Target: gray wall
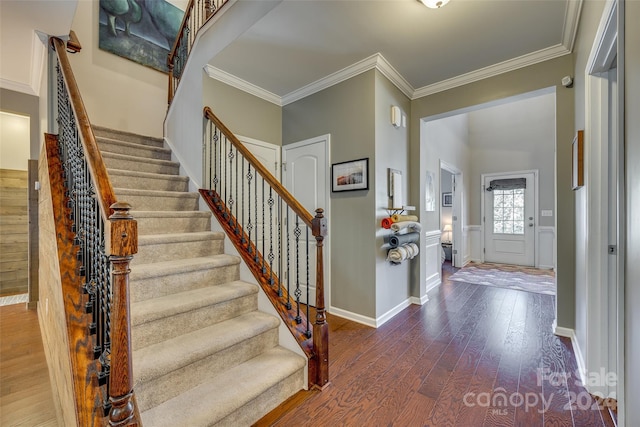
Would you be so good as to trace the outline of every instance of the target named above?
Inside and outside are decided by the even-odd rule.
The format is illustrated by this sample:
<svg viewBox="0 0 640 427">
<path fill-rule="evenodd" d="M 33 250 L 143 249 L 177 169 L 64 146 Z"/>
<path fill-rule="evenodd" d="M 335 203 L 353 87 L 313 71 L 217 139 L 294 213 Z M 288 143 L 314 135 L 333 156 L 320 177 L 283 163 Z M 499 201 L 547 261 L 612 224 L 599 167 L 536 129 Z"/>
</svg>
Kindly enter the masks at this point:
<svg viewBox="0 0 640 427">
<path fill-rule="evenodd" d="M 640 1 L 626 1 L 625 6 L 625 88 L 625 138 L 627 154 L 626 164 L 627 201 L 627 241 L 625 293 L 625 321 L 626 335 L 625 368 L 626 380 L 625 413 L 627 426 L 638 425 L 640 420 L 640 366 L 637 362 L 640 351 L 640 284 L 640 223 L 640 155 L 640 98 L 640 45 L 640 25 Z"/>
<path fill-rule="evenodd" d="M 403 181 L 403 195 L 404 205 L 416 205 L 417 201 L 410 199 L 408 188 L 413 184 L 410 179 L 408 164 L 409 136 L 409 127 L 403 127 L 395 128 L 391 123 L 391 109 L 393 105 L 400 107 L 403 115 L 409 117 L 410 107 L 410 101 L 400 90 L 378 71 L 375 71 L 375 163 L 370 164 L 372 176 L 375 176 L 375 204 L 373 208 L 375 212 L 375 221 L 373 225 L 376 238 L 375 246 L 376 294 L 376 317 L 380 317 L 409 298 L 410 294 L 410 265 L 418 262 L 419 258 L 396 265 L 386 261 L 388 248 L 384 247 L 384 236 L 392 233 L 380 227 L 380 221 L 389 214 L 385 208 L 389 206 L 388 187 L 388 167 L 402 171 Z M 406 212 L 411 215 L 416 212 Z"/>
<path fill-rule="evenodd" d="M 283 107 L 282 118 L 282 140 L 284 145 L 325 134 L 331 134 L 331 163 L 340 162 L 369 157 L 369 191 L 354 191 L 342 193 L 331 193 L 331 295 L 330 306 L 371 317 L 376 316 L 375 263 L 374 253 L 376 242 L 375 191 L 374 170 L 376 158 L 375 153 L 375 71 L 369 71 Z"/>
<path fill-rule="evenodd" d="M 278 145 L 282 144 L 282 108 L 272 103 L 213 79 L 203 73 L 203 106 L 209 106 L 217 117 L 221 119 L 234 134 L 252 138 Z"/>
<path fill-rule="evenodd" d="M 0 110 L 7 112 L 15 113 L 28 116 L 30 117 L 30 159 L 38 159 L 40 143 L 42 137 L 40 129 L 40 113 L 39 98 L 35 96 L 0 88 Z"/>
<path fill-rule="evenodd" d="M 410 168 L 413 182 L 420 182 L 420 146 L 421 142 L 420 119 L 437 116 L 471 106 L 551 87 L 556 87 L 556 102 L 555 106 L 556 124 L 556 170 L 557 182 L 556 191 L 557 203 L 556 222 L 558 263 L 557 278 L 558 326 L 573 328 L 575 317 L 575 266 L 574 195 L 570 188 L 571 176 L 571 144 L 573 137 L 574 92 L 561 86 L 560 81 L 563 76 L 573 74 L 573 55 L 566 55 L 554 59 L 421 98 L 413 101 L 411 111 L 411 131 Z M 418 198 L 420 189 L 415 185 L 411 190 L 411 197 Z M 427 225 L 438 226 L 437 218 L 431 220 L 427 218 Z"/>
</svg>

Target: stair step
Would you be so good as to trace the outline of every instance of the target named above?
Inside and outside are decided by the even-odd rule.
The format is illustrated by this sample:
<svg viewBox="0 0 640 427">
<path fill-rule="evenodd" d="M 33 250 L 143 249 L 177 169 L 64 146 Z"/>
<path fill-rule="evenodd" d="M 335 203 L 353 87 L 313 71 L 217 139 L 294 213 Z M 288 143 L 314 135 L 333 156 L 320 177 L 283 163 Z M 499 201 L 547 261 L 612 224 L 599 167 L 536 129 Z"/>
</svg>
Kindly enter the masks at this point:
<svg viewBox="0 0 640 427">
<path fill-rule="evenodd" d="M 131 211 L 131 215 L 136 219 L 138 226 L 138 235 L 163 234 L 169 230 L 180 233 L 206 231 L 211 231 L 211 213 L 203 211 Z"/>
<path fill-rule="evenodd" d="M 258 289 L 256 285 L 240 281 L 235 281 L 215 286 L 210 286 L 143 301 L 131 305 L 132 340 L 133 350 L 139 349 L 228 319 L 257 310 L 257 297 Z"/>
<path fill-rule="evenodd" d="M 153 263 L 157 263 L 179 259 L 204 257 L 223 253 L 224 249 L 224 238 L 225 236 L 223 232 L 215 232 L 207 231 L 205 232 L 179 233 L 169 234 L 144 235 L 138 237 L 138 252 L 132 260 L 131 265 L 135 265 Z"/>
<path fill-rule="evenodd" d="M 152 146 L 106 138 L 101 137 L 97 137 L 96 140 L 101 151 L 122 154 L 147 158 L 165 160 L 171 160 L 171 150 L 168 148 Z"/>
<path fill-rule="evenodd" d="M 163 147 L 164 143 L 162 138 L 146 136 L 124 131 L 116 130 L 94 125 L 93 127 L 94 135 L 97 137 L 112 139 L 159 147 Z"/>
<path fill-rule="evenodd" d="M 294 375 L 304 368 L 304 359 L 280 347 L 276 347 L 227 371 L 208 381 L 156 407 L 141 414 L 144 425 L 159 427 L 183 425 L 193 427 L 201 427 L 219 425 L 237 426 L 242 425 L 251 425 L 261 417 L 242 409 L 251 403 L 259 404 L 265 414 L 302 388 L 302 375 Z"/>
<path fill-rule="evenodd" d="M 153 191 L 155 190 L 141 190 L 121 188 L 113 188 L 118 200 L 126 202 L 132 205 L 135 210 L 156 211 L 189 211 L 198 210 L 198 204 L 199 194 L 195 192 Z"/>
<path fill-rule="evenodd" d="M 132 265 L 130 276 L 130 295 L 132 303 L 199 288 L 218 285 L 239 279 L 239 271 L 240 257 L 224 254 L 214 256 L 185 259 L 177 259 L 157 264 Z"/>
<path fill-rule="evenodd" d="M 108 173 L 112 183 L 113 187 L 135 189 L 161 191 L 169 191 L 188 192 L 189 177 L 174 175 L 169 175 L 145 172 L 114 169 L 108 169 Z"/>
<path fill-rule="evenodd" d="M 279 318 L 257 311 L 253 311 L 171 339 L 133 351 L 133 365 L 136 371 L 134 387 L 136 391 L 138 403 L 142 411 L 168 400 L 214 376 L 238 365 L 277 345 Z"/>
<path fill-rule="evenodd" d="M 124 154 L 114 153 L 105 152 L 101 152 L 107 168 L 127 170 L 135 170 L 143 172 L 157 173 L 171 175 L 178 175 L 180 164 L 177 162 L 166 160 L 152 159 Z"/>
</svg>

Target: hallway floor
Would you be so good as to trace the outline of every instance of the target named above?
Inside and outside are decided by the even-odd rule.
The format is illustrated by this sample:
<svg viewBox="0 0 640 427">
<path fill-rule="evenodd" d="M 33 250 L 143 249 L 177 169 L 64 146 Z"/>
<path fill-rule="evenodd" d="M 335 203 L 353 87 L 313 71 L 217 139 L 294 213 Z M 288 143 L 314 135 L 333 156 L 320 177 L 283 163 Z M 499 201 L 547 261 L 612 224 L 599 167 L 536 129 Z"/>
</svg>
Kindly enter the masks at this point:
<svg viewBox="0 0 640 427">
<path fill-rule="evenodd" d="M 443 284 L 429 293 L 430 301 L 423 306 L 412 305 L 376 329 L 330 315 L 330 386 L 322 392 L 304 392 L 296 396 L 297 402 L 289 412 L 284 406 L 265 417 L 258 425 L 294 425 L 387 426 L 590 426 L 613 426 L 607 411 L 601 411 L 580 383 L 570 340 L 552 334 L 555 298 L 548 295 L 448 281 L 455 269 L 445 266 Z"/>
<path fill-rule="evenodd" d="M 0 306 L 0 425 L 4 427 L 50 427 L 57 426 L 56 414 L 50 382 L 39 326 L 37 312 L 33 310 L 28 310 L 25 303 L 10 305 Z"/>
</svg>

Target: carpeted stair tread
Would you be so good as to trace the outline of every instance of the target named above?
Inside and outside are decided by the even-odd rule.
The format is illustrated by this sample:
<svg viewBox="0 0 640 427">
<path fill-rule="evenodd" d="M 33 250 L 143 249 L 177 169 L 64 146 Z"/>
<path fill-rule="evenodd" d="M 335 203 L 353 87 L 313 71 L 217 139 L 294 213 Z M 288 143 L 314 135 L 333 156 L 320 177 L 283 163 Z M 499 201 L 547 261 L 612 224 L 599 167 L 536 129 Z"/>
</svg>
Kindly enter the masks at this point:
<svg viewBox="0 0 640 427">
<path fill-rule="evenodd" d="M 275 347 L 250 360 L 239 365 L 186 392 L 171 399 L 156 407 L 142 413 L 142 420 L 145 425 L 157 427 L 172 426 L 182 426 L 197 427 L 212 426 L 227 416 L 263 394 L 274 385 L 283 381 L 304 367 L 305 363 L 303 358 L 291 352 L 280 347 Z M 233 387 L 228 386 L 233 383 Z"/>
<path fill-rule="evenodd" d="M 154 137 L 112 129 L 100 126 L 93 125 L 92 127 L 96 137 L 106 138 L 120 140 L 142 144 L 162 147 L 164 143 L 162 138 Z"/>
<path fill-rule="evenodd" d="M 205 240 L 223 240 L 225 236 L 223 232 L 204 231 L 200 232 L 176 233 L 159 234 L 139 236 L 138 242 L 138 246 L 153 245 L 163 243 L 170 243 L 189 242 Z"/>
<path fill-rule="evenodd" d="M 136 171 L 108 168 L 108 173 L 111 175 L 123 175 L 133 177 L 137 177 L 151 179 L 168 179 L 172 180 L 188 182 L 190 178 L 183 176 L 179 176 L 165 174 Z"/>
<path fill-rule="evenodd" d="M 274 316 L 257 311 L 253 311 L 219 323 L 142 348 L 133 352 L 133 364 L 137 373 L 136 381 L 147 381 L 188 365 L 267 331 L 278 327 L 279 319 Z"/>
<path fill-rule="evenodd" d="M 114 188 L 114 192 L 118 195 L 126 196 L 129 195 L 141 196 L 162 197 L 170 197 L 191 199 L 192 198 L 198 198 L 199 194 L 195 192 L 166 191 L 160 190 L 131 189 L 126 188 Z"/>
<path fill-rule="evenodd" d="M 132 210 L 130 212 L 133 217 L 137 219 L 140 218 L 191 218 L 195 217 L 202 218 L 211 218 L 211 213 L 204 211 L 152 211 Z"/>
<path fill-rule="evenodd" d="M 146 157 L 133 156 L 126 154 L 105 152 L 107 151 L 101 153 L 108 168 L 112 168 L 117 169 L 118 167 L 127 166 L 134 167 L 141 171 L 156 173 L 163 173 L 169 175 L 179 175 L 179 163 L 170 160 L 154 159 Z"/>
<path fill-rule="evenodd" d="M 169 274 L 176 274 L 187 273 L 193 271 L 227 266 L 240 264 L 240 258 L 236 256 L 224 254 L 219 254 L 213 256 L 171 260 L 156 264 L 147 264 L 137 265 L 131 268 L 130 280 L 161 276 Z"/>
<path fill-rule="evenodd" d="M 101 151 L 113 153 L 127 154 L 135 156 L 166 160 L 171 160 L 171 150 L 168 148 L 157 146 L 142 144 L 101 137 L 96 137 L 96 141 Z"/>
<path fill-rule="evenodd" d="M 132 326 L 135 326 L 188 311 L 233 300 L 247 295 L 256 294 L 258 290 L 257 286 L 243 281 L 236 281 L 228 283 L 201 288 L 143 301 L 131 304 L 132 320 Z"/>
</svg>

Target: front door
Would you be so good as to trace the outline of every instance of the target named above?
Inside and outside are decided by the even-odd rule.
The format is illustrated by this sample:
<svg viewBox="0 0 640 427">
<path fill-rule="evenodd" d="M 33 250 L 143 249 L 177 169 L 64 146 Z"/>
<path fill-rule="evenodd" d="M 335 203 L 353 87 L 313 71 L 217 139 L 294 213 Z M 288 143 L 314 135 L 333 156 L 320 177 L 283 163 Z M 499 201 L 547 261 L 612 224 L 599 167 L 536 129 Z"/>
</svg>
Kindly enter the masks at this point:
<svg viewBox="0 0 640 427">
<path fill-rule="evenodd" d="M 329 143 L 329 135 L 323 136 L 283 146 L 283 183 L 287 190 L 314 216 L 316 208 L 325 208 L 325 215 L 329 223 L 328 208 L 328 166 L 327 147 Z M 290 218 L 288 223 L 292 264 L 289 270 L 289 281 L 293 290 L 298 283 L 302 292 L 300 302 L 315 305 L 316 279 L 316 241 L 310 232 L 297 237 L 295 232 L 296 226 L 295 218 Z M 325 253 L 324 262 L 325 298 L 329 298 L 329 278 L 327 264 L 330 259 L 328 239 L 324 240 Z M 297 246 L 298 250 L 296 262 L 292 257 Z M 299 226 L 303 231 L 307 227 Z M 305 270 L 309 267 L 309 275 Z"/>
<path fill-rule="evenodd" d="M 484 230 L 485 236 L 484 243 L 485 249 L 484 258 L 486 262 L 490 262 L 530 266 L 534 266 L 535 262 L 535 175 L 533 171 L 521 173 L 484 175 Z"/>
</svg>

